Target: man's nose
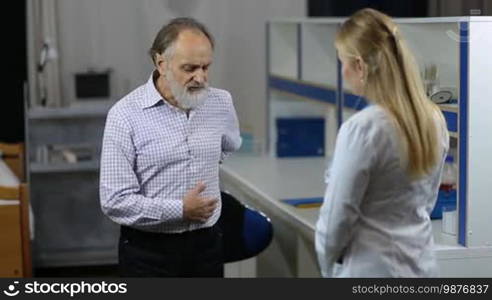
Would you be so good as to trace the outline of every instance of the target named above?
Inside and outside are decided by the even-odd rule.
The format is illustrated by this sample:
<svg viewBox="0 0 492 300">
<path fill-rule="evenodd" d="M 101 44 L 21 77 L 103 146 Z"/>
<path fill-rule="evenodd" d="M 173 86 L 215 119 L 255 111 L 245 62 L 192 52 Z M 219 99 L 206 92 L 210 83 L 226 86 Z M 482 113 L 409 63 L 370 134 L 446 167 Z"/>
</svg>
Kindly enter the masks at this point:
<svg viewBox="0 0 492 300">
<path fill-rule="evenodd" d="M 194 81 L 200 84 L 206 83 L 207 77 L 206 71 L 199 69 L 194 75 L 193 80 L 194 78 Z"/>
</svg>

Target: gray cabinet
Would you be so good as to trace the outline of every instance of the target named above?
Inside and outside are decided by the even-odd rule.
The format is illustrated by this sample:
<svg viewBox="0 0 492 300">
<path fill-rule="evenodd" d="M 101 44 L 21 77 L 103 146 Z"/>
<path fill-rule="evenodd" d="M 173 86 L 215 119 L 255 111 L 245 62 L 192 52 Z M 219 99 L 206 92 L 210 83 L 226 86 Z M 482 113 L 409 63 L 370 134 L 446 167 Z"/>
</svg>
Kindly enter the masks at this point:
<svg viewBox="0 0 492 300">
<path fill-rule="evenodd" d="M 31 186 L 31 200 L 34 214 L 35 234 L 33 245 L 33 259 L 35 267 L 67 266 L 116 263 L 117 259 L 117 242 L 119 234 L 119 227 L 104 216 L 100 208 L 98 187 L 99 183 L 99 162 L 102 139 L 106 115 L 112 103 L 101 103 L 84 106 L 63 108 L 38 108 L 30 110 L 28 114 L 28 133 L 29 171 Z M 63 147 L 70 149 L 80 148 L 80 144 L 91 150 L 92 156 L 81 156 L 75 161 L 59 154 Z"/>
</svg>

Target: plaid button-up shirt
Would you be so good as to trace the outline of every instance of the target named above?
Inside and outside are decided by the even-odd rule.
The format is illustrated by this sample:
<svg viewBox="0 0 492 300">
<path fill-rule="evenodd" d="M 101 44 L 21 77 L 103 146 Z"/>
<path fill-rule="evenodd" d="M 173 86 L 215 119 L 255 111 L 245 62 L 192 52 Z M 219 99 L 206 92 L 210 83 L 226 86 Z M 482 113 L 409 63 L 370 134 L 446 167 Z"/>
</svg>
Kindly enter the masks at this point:
<svg viewBox="0 0 492 300">
<path fill-rule="evenodd" d="M 108 113 L 104 134 L 101 160 L 100 181 L 100 199 L 103 212 L 116 223 L 147 231 L 172 233 L 188 231 L 213 225 L 219 219 L 221 207 L 220 202 L 212 216 L 204 223 L 183 220 L 183 199 L 186 193 L 201 181 L 207 186 L 200 196 L 220 198 L 219 181 L 219 163 L 226 155 L 240 147 L 241 141 L 238 122 L 231 96 L 227 91 L 214 88 L 208 88 L 208 97 L 204 104 L 190 111 L 189 115 L 165 101 L 156 89 L 151 75 L 147 83 L 137 88 L 114 105 Z"/>
</svg>

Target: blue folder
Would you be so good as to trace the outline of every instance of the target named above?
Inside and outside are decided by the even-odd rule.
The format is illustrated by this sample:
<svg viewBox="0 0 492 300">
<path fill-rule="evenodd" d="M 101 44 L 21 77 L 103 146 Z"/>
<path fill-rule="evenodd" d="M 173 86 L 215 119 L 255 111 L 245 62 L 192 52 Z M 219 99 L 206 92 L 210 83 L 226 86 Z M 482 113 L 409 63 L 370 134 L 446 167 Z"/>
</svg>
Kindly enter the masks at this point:
<svg viewBox="0 0 492 300">
<path fill-rule="evenodd" d="M 280 200 L 285 203 L 299 208 L 303 208 L 318 207 L 322 205 L 323 201 L 323 197 L 316 197 L 312 198 L 304 198 L 284 199 Z"/>
</svg>

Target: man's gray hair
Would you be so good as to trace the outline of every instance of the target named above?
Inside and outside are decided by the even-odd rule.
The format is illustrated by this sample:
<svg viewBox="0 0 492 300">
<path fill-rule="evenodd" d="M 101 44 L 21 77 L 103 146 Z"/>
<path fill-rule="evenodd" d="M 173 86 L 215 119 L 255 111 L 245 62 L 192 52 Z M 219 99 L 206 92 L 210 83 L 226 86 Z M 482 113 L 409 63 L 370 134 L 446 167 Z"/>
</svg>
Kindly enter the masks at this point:
<svg viewBox="0 0 492 300">
<path fill-rule="evenodd" d="M 214 46 L 214 39 L 206 27 L 206 26 L 192 18 L 175 18 L 161 28 L 155 38 L 151 48 L 150 47 L 149 54 L 154 64 L 156 59 L 156 55 L 165 53 L 173 44 L 176 40 L 181 32 L 185 30 L 190 30 L 197 31 L 203 33 L 207 37 L 210 42 L 213 50 Z"/>
</svg>

